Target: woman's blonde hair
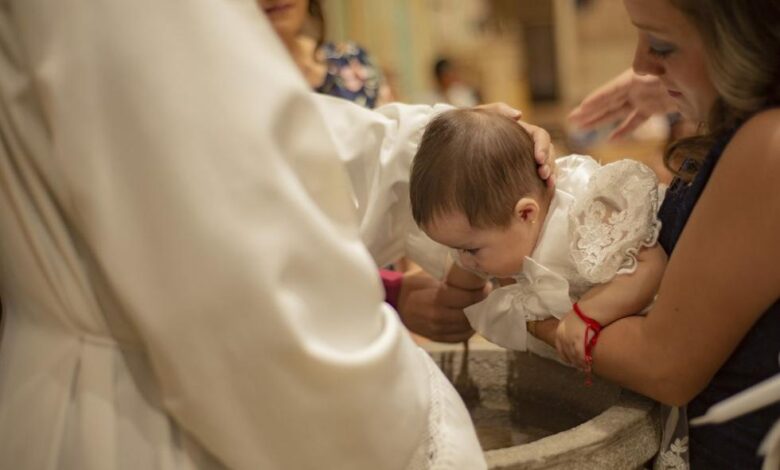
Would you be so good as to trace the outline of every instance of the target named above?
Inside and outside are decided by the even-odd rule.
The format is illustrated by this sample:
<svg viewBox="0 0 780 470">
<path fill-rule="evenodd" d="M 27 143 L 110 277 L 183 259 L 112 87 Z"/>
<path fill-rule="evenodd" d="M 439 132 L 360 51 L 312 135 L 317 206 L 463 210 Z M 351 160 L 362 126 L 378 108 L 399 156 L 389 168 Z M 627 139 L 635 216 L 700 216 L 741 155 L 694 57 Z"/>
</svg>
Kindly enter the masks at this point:
<svg viewBox="0 0 780 470">
<path fill-rule="evenodd" d="M 710 112 L 701 135 L 677 141 L 668 148 L 665 155 L 665 164 L 674 171 L 682 158 L 692 158 L 701 161 L 714 142 L 763 109 L 780 105 L 780 0 L 670 0 L 671 4 L 680 10 L 697 29 L 705 46 L 709 74 L 719 96 Z M 680 176 L 691 178 L 691 173 Z"/>
</svg>

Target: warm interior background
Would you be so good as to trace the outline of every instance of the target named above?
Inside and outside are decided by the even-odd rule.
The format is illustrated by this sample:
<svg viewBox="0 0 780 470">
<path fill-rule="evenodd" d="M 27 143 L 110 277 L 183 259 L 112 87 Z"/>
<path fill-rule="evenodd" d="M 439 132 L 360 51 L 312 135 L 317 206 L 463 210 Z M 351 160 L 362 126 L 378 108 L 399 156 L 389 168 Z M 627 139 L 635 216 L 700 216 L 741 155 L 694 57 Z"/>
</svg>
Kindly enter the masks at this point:
<svg viewBox="0 0 780 470">
<path fill-rule="evenodd" d="M 446 57 L 457 65 L 464 79 L 479 92 L 484 102 L 503 101 L 523 110 L 527 120 L 545 126 L 554 137 L 559 154 L 574 152 L 589 154 L 605 162 L 624 157 L 641 159 L 661 172 L 660 153 L 666 138 L 665 123 L 661 121 L 649 125 L 633 138 L 617 143 L 604 143 L 599 137 L 609 131 L 587 135 L 568 129 L 565 118 L 567 113 L 590 91 L 630 66 L 634 50 L 636 34 L 620 2 L 616 0 L 324 0 L 328 40 L 354 40 L 370 51 L 384 71 L 397 99 L 406 102 L 430 102 L 434 91 L 433 64 L 438 57 Z"/>
</svg>

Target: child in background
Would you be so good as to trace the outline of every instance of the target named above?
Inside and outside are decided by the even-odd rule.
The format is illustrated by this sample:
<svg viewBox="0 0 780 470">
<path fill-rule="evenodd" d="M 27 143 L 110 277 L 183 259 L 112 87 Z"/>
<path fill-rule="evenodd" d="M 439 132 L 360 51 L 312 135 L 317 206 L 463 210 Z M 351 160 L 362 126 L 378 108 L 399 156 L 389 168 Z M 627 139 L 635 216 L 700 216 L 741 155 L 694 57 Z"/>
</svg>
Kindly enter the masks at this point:
<svg viewBox="0 0 780 470">
<path fill-rule="evenodd" d="M 508 119 L 483 110 L 465 109 L 444 112 L 428 124 L 411 171 L 410 192 L 413 216 L 417 224 L 433 240 L 456 250 L 455 261 L 467 271 L 447 280 L 465 288 L 485 282 L 477 276 L 496 278 L 502 286 L 494 290 L 485 300 L 466 309 L 466 314 L 473 328 L 494 343 L 515 350 L 530 350 L 549 357 L 553 350 L 527 333 L 535 321 L 554 316 L 562 320 L 557 332 L 558 353 L 568 362 L 588 369 L 591 348 L 601 327 L 624 316 L 639 313 L 653 301 L 667 258 L 656 242 L 661 225 L 655 217 L 664 195 L 652 170 L 637 161 L 623 160 L 602 167 L 589 157 L 574 155 L 559 159 L 556 189 L 549 189 L 537 175 L 532 139 L 520 126 Z M 623 284 L 619 289 L 605 287 L 613 283 Z"/>
</svg>

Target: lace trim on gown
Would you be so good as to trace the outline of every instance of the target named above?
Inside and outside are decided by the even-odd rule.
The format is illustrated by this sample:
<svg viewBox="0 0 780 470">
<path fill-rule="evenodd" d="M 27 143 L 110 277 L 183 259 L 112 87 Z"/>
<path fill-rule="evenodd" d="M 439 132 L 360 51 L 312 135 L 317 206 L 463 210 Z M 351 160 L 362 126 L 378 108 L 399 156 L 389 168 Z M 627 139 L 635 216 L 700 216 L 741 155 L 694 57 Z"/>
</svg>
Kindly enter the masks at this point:
<svg viewBox="0 0 780 470">
<path fill-rule="evenodd" d="M 428 375 L 430 387 L 430 405 L 427 425 L 428 429 L 427 436 L 416 449 L 406 468 L 408 470 L 456 470 L 462 468 L 472 468 L 476 470 L 486 469 L 486 464 L 481 454 L 474 459 L 467 462 L 463 460 L 463 442 L 465 427 L 471 422 L 468 417 L 462 422 L 453 422 L 451 418 L 456 405 L 462 408 L 462 413 L 467 414 L 466 409 L 458 395 L 452 389 L 452 395 L 448 394 L 444 387 L 450 387 L 449 383 L 433 360 L 428 356 L 425 361 L 428 367 Z M 420 354 L 427 356 L 426 352 L 419 350 Z M 478 451 L 478 447 L 473 450 Z"/>
<path fill-rule="evenodd" d="M 657 213 L 664 195 L 657 178 L 649 167 L 632 160 L 622 160 L 605 166 L 595 173 L 589 181 L 584 195 L 575 202 L 570 212 L 571 254 L 578 271 L 587 281 L 596 284 L 606 283 L 616 275 L 634 272 L 637 265 L 636 257 L 641 248 L 653 246 L 657 241 L 661 226 Z"/>
</svg>

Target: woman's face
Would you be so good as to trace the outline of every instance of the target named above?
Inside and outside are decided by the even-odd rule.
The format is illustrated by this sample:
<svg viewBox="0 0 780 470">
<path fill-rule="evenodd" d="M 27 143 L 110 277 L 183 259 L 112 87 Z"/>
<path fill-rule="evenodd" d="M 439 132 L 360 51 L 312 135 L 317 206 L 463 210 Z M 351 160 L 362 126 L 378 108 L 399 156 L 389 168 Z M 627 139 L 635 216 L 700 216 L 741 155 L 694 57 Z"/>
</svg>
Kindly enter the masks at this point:
<svg viewBox="0 0 780 470">
<path fill-rule="evenodd" d="M 676 101 L 681 114 L 687 118 L 697 122 L 705 122 L 710 110 L 718 95 L 707 70 L 706 57 L 703 41 L 697 30 L 681 11 L 674 7 L 669 0 L 623 0 L 632 22 L 639 29 L 639 38 L 634 58 L 633 67 L 637 73 L 654 75 L 659 77 L 669 93 Z"/>
<path fill-rule="evenodd" d="M 259 5 L 266 15 L 279 36 L 286 40 L 295 38 L 302 30 L 308 16 L 309 0 L 258 0 Z"/>
</svg>

